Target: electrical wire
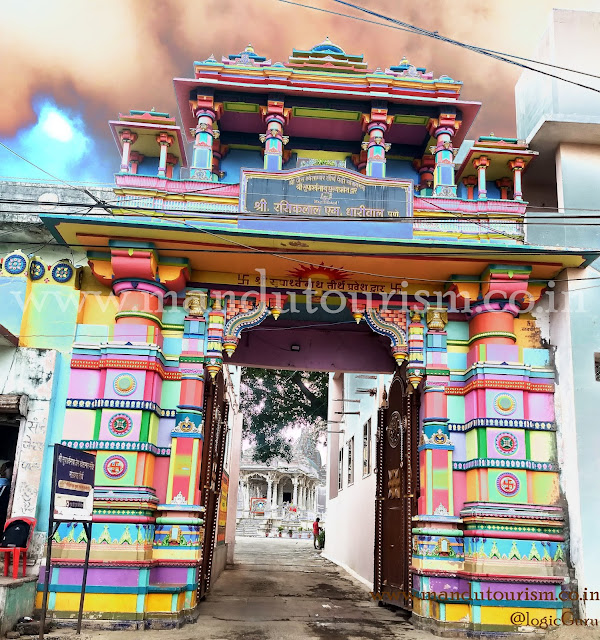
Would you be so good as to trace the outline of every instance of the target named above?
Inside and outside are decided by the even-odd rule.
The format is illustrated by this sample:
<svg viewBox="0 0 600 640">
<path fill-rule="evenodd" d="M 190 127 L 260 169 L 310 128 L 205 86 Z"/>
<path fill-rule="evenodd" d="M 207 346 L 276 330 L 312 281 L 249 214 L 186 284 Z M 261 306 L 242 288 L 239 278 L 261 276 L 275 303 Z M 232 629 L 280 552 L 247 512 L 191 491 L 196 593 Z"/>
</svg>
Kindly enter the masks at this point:
<svg viewBox="0 0 600 640">
<path fill-rule="evenodd" d="M 380 26 L 384 26 L 416 35 L 420 35 L 460 47 L 515 66 L 556 79 L 599 93 L 600 89 L 571 80 L 521 63 L 517 61 L 520 57 L 494 51 L 442 36 L 437 32 L 433 32 L 392 18 L 352 3 L 341 0 L 331 0 L 333 1 L 395 24 L 390 25 L 346 14 L 287 0 L 278 0 L 283 3 L 351 19 Z M 598 76 L 562 67 L 558 67 L 565 71 L 598 78 Z M 538 61 L 531 61 L 538 64 L 548 66 L 558 66 Z M 509 58 L 516 58 L 515 61 Z"/>
</svg>

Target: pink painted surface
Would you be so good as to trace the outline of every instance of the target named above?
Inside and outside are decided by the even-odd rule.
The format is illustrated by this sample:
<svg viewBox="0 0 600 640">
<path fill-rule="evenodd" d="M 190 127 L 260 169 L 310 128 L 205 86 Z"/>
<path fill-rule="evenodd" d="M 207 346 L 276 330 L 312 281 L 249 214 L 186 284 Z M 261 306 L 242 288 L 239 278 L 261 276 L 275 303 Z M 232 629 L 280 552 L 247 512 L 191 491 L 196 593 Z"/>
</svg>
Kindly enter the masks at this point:
<svg viewBox="0 0 600 640">
<path fill-rule="evenodd" d="M 349 330 L 338 327 L 334 329 L 304 329 L 300 331 L 263 331 L 259 329 L 270 324 L 266 321 L 256 330 L 243 331 L 239 345 L 230 361 L 225 355 L 225 361 L 234 364 L 259 367 L 327 371 L 341 371 L 363 373 L 392 373 L 396 362 L 391 355 L 388 339 L 377 335 L 363 325 Z M 291 351 L 291 344 L 299 345 L 300 351 Z M 285 326 L 280 318 L 278 327 Z"/>
<path fill-rule="evenodd" d="M 143 400 L 145 378 L 148 372 L 144 370 L 110 369 L 106 369 L 106 379 L 105 392 L 103 397 L 107 399 L 138 400 Z M 127 395 L 119 395 L 114 389 L 114 381 L 117 376 L 124 373 L 132 375 L 135 379 L 137 384 L 134 391 Z"/>
<path fill-rule="evenodd" d="M 100 439 L 119 441 L 140 441 L 141 420 L 142 412 L 138 410 L 120 409 L 111 409 L 102 409 L 100 432 Z M 133 428 L 129 434 L 122 436 L 114 436 L 110 431 L 108 425 L 111 418 L 119 414 L 124 414 L 131 418 L 133 424 Z"/>
<path fill-rule="evenodd" d="M 550 393 L 528 393 L 526 401 L 528 412 L 528 418 L 532 420 L 549 421 L 553 421 L 555 416 L 554 411 L 554 394 Z"/>
<path fill-rule="evenodd" d="M 168 478 L 169 463 L 170 457 L 155 457 L 155 464 L 153 480 L 153 487 L 155 490 L 160 503 L 165 503 L 166 501 L 167 482 Z"/>
<path fill-rule="evenodd" d="M 115 341 L 138 342 L 147 343 L 147 334 L 148 328 L 146 325 L 124 324 L 115 324 L 113 338 Z"/>
<path fill-rule="evenodd" d="M 62 435 L 62 439 L 85 440 L 93 440 L 94 434 L 95 416 L 96 412 L 94 410 L 66 409 Z"/>
<path fill-rule="evenodd" d="M 519 347 L 515 345 L 507 345 L 487 344 L 487 362 L 514 363 L 519 362 Z"/>
<path fill-rule="evenodd" d="M 477 397 L 478 391 L 472 391 L 465 395 L 465 421 L 467 422 L 471 420 L 480 416 L 477 410 Z"/>
<path fill-rule="evenodd" d="M 101 370 L 78 370 L 72 370 L 69 381 L 68 397 L 75 399 L 95 399 L 99 397 L 99 393 L 101 378 Z"/>
<path fill-rule="evenodd" d="M 456 516 L 458 516 L 465 503 L 467 498 L 466 477 L 466 472 L 453 472 L 454 503 L 454 511 Z"/>
<path fill-rule="evenodd" d="M 524 419 L 524 412 L 523 391 L 517 390 L 486 389 L 486 402 L 487 414 L 489 417 L 515 419 Z M 506 413 L 499 410 L 495 405 L 495 397 L 506 394 L 512 396 L 516 401 L 516 407 L 512 413 Z"/>
<path fill-rule="evenodd" d="M 516 459 L 526 459 L 524 430 L 520 429 L 500 429 L 491 428 L 487 430 L 487 446 L 488 458 L 507 459 L 505 460 Z M 517 446 L 515 450 L 511 455 L 507 455 L 499 451 L 496 446 L 496 440 L 502 433 L 509 433 L 517 440 Z"/>
</svg>

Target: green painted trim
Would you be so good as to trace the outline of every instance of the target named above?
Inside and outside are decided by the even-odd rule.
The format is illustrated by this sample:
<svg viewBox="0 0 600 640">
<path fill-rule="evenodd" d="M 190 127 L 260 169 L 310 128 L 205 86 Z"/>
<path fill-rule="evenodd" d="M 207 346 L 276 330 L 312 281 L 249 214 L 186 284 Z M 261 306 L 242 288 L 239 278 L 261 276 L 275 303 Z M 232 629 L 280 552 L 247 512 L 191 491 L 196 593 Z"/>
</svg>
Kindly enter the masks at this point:
<svg viewBox="0 0 600 640">
<path fill-rule="evenodd" d="M 484 427 L 483 429 L 477 429 L 478 458 L 488 458 L 487 451 L 487 431 Z"/>
<path fill-rule="evenodd" d="M 530 434 L 531 434 L 530 430 L 525 430 L 524 434 L 526 458 L 531 460 L 531 447 Z"/>
<path fill-rule="evenodd" d="M 188 518 L 166 517 L 157 517 L 156 520 L 156 524 L 174 524 L 197 525 L 203 525 L 205 521 L 201 518 Z"/>
<path fill-rule="evenodd" d="M 142 416 L 140 434 L 139 441 L 148 441 L 149 428 L 150 416 L 150 412 L 146 411 L 142 411 Z"/>
<path fill-rule="evenodd" d="M 427 116 L 405 115 L 399 115 L 394 115 L 394 123 L 397 124 L 415 125 L 419 125 L 423 126 L 427 124 L 429 117 Z"/>
<path fill-rule="evenodd" d="M 455 529 L 444 529 L 422 528 L 413 528 L 412 531 L 413 534 L 431 535 L 435 535 L 457 537 L 463 537 L 463 532 L 459 530 Z"/>
<path fill-rule="evenodd" d="M 184 331 L 184 325 L 173 324 L 169 324 L 165 323 L 161 325 L 163 330 L 175 331 L 182 332 Z"/>
<path fill-rule="evenodd" d="M 223 107 L 225 111 L 235 112 L 240 113 L 259 113 L 259 104 L 244 103 L 240 103 L 236 102 L 227 101 L 223 103 Z"/>
<path fill-rule="evenodd" d="M 206 359 L 202 356 L 195 357 L 193 356 L 182 356 L 178 359 L 180 363 L 203 363 Z"/>
<path fill-rule="evenodd" d="M 155 593 L 180 593 L 184 591 L 193 590 L 197 589 L 197 583 L 182 585 L 174 585 L 162 586 L 158 585 L 136 586 L 125 587 L 121 586 L 93 585 L 87 585 L 85 593 L 128 594 Z M 71 585 L 49 584 L 49 591 L 59 593 L 81 593 L 81 585 Z M 44 585 L 37 583 L 37 592 L 43 591 Z"/>
<path fill-rule="evenodd" d="M 472 344 L 475 341 L 483 339 L 490 337 L 507 337 L 512 339 L 516 341 L 516 336 L 513 332 L 495 331 L 490 331 L 488 332 L 482 332 L 471 337 L 467 342 L 468 345 Z M 481 347 L 485 345 L 479 345 Z"/>
<path fill-rule="evenodd" d="M 94 440 L 99 440 L 100 438 L 101 419 L 102 415 L 102 409 L 95 409 L 96 412 L 94 428 Z"/>
<path fill-rule="evenodd" d="M 134 311 L 123 311 L 115 314 L 115 319 L 134 317 L 137 317 L 149 320 L 156 323 L 162 330 L 164 328 L 162 323 L 160 319 L 156 316 L 152 314 L 144 312 Z"/>
</svg>

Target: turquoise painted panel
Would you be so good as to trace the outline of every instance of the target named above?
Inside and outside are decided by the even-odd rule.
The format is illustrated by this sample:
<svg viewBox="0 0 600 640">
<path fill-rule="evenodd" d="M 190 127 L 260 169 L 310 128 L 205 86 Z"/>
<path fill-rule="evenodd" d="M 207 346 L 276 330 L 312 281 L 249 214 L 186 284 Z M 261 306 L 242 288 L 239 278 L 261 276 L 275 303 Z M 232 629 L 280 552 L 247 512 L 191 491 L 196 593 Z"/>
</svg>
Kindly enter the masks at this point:
<svg viewBox="0 0 600 640">
<path fill-rule="evenodd" d="M 458 353 L 449 351 L 447 356 L 448 360 L 448 367 L 452 370 L 464 371 L 467 367 L 467 353 Z"/>
<path fill-rule="evenodd" d="M 19 336 L 22 322 L 27 280 L 21 277 L 0 277 L 0 289 L 3 295 L 3 299 L 2 308 L 0 314 L 0 324 L 15 336 Z"/>
<path fill-rule="evenodd" d="M 80 324 L 82 325 L 77 325 L 75 341 L 81 341 L 87 343 L 99 344 L 108 340 L 109 328 L 108 326 L 104 325 Z"/>
<path fill-rule="evenodd" d="M 449 422 L 454 423 L 465 423 L 465 402 L 464 397 L 460 396 L 447 396 L 447 406 Z"/>
<path fill-rule="evenodd" d="M 447 335 L 449 340 L 468 340 L 469 336 L 468 322 L 449 321 L 446 327 Z"/>
<path fill-rule="evenodd" d="M 523 361 L 525 365 L 534 366 L 549 366 L 550 362 L 550 355 L 549 350 L 543 349 L 523 348 Z"/>
</svg>

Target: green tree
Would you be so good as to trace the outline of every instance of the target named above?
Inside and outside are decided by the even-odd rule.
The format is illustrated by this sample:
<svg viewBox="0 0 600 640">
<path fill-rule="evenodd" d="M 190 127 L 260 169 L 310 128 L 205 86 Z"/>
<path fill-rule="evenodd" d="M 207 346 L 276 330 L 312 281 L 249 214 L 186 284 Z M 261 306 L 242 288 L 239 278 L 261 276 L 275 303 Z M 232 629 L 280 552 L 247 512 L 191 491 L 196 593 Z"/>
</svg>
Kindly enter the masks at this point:
<svg viewBox="0 0 600 640">
<path fill-rule="evenodd" d="M 292 455 L 291 441 L 284 436 L 283 432 L 287 427 L 300 426 L 310 431 L 311 436 L 316 440 L 326 431 L 328 387 L 328 373 L 248 368 L 243 368 L 241 382 L 241 408 L 244 416 L 243 437 L 249 439 L 255 446 L 254 460 L 265 463 L 279 457 L 290 460 Z"/>
</svg>

